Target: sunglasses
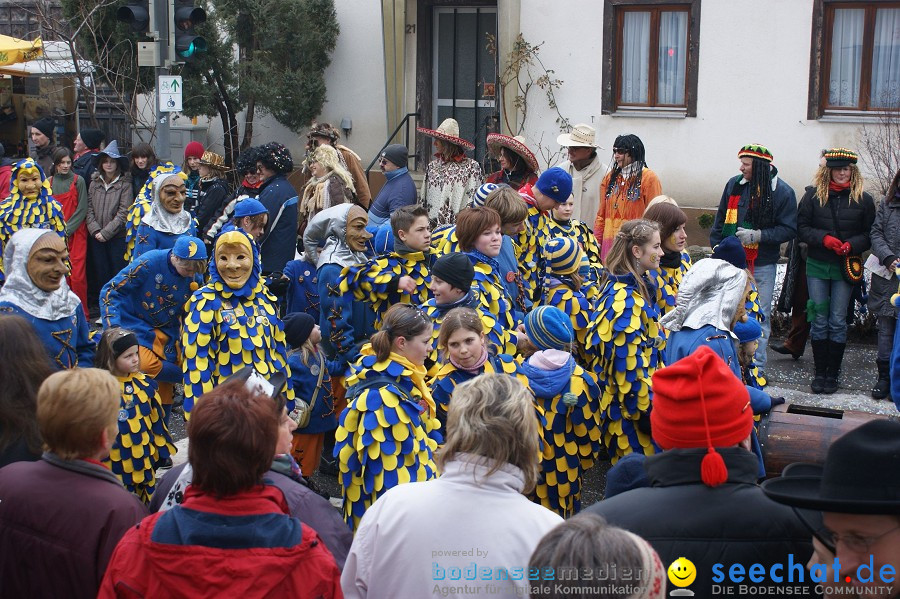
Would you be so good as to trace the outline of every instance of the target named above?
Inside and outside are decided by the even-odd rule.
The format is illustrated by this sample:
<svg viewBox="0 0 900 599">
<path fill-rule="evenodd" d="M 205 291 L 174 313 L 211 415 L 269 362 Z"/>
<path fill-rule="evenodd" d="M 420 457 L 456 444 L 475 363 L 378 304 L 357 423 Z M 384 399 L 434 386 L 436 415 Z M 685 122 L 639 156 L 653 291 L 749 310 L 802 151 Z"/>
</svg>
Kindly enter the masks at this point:
<svg viewBox="0 0 900 599">
<path fill-rule="evenodd" d="M 624 148 L 614 147 L 612 150 L 614 154 L 620 154 L 624 155 L 630 153 L 630 151 L 628 148 Z"/>
</svg>

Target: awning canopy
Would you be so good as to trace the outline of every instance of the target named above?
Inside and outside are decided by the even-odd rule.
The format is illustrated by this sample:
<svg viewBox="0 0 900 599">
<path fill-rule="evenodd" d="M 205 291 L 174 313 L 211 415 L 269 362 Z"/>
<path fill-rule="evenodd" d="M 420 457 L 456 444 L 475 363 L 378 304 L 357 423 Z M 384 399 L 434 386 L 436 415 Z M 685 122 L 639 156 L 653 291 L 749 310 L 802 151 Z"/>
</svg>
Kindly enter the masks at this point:
<svg viewBox="0 0 900 599">
<path fill-rule="evenodd" d="M 40 37 L 33 41 L 22 40 L 8 36 L 0 35 L 0 66 L 4 66 L 33 60 L 42 55 L 42 43 Z"/>
<path fill-rule="evenodd" d="M 76 73 L 75 66 L 68 44 L 60 41 L 47 41 L 42 43 L 42 55 L 34 59 L 14 64 L 0 63 L 0 74 L 16 76 L 68 76 Z M 93 65 L 90 61 L 78 60 L 78 66 L 82 72 L 93 73 Z"/>
</svg>

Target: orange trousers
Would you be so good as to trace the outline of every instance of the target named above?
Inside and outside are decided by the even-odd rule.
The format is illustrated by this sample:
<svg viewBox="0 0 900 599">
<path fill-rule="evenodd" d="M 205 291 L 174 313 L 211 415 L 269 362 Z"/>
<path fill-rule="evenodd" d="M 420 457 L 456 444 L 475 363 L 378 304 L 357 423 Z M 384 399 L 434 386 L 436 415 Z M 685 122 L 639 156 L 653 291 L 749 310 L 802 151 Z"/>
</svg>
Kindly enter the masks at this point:
<svg viewBox="0 0 900 599">
<path fill-rule="evenodd" d="M 141 370 L 149 377 L 154 379 L 158 375 L 162 368 L 162 362 L 154 352 L 144 347 L 139 346 L 139 354 L 141 366 Z M 158 392 L 162 405 L 169 405 L 174 403 L 174 386 L 173 384 L 160 381 L 156 381 L 158 385 Z"/>
</svg>

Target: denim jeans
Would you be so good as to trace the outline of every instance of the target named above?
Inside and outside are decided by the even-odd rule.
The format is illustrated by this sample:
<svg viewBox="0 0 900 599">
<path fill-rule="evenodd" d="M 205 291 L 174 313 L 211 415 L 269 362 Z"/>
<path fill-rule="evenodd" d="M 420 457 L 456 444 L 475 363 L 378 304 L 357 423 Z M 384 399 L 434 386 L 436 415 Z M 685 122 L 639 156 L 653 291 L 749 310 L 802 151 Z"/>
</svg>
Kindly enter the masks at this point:
<svg viewBox="0 0 900 599">
<path fill-rule="evenodd" d="M 847 335 L 847 309 L 854 287 L 843 280 L 835 280 L 821 279 L 808 276 L 807 278 L 810 300 L 816 304 L 830 302 L 826 311 L 822 312 L 817 311 L 811 325 L 810 339 L 815 340 L 830 340 L 837 343 L 846 343 Z"/>
<path fill-rule="evenodd" d="M 771 329 L 771 315 L 776 273 L 776 264 L 756 266 L 753 273 L 758 289 L 758 298 L 764 320 L 761 324 L 763 335 L 759 340 L 759 344 L 755 356 L 755 362 L 760 371 L 764 371 L 767 359 L 766 349 Z"/>
</svg>

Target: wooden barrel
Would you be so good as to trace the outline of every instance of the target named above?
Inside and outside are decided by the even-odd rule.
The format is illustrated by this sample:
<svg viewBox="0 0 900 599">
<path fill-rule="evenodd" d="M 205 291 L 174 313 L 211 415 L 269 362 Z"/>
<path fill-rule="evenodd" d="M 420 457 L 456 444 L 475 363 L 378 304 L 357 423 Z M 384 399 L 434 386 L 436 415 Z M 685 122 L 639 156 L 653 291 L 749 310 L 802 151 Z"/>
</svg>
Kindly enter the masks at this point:
<svg viewBox="0 0 900 599">
<path fill-rule="evenodd" d="M 849 411 L 796 404 L 781 404 L 760 419 L 758 436 L 764 460 L 767 477 L 778 477 L 787 465 L 795 462 L 824 463 L 828 448 L 835 439 L 871 420 L 895 417 L 856 411 Z"/>
</svg>

